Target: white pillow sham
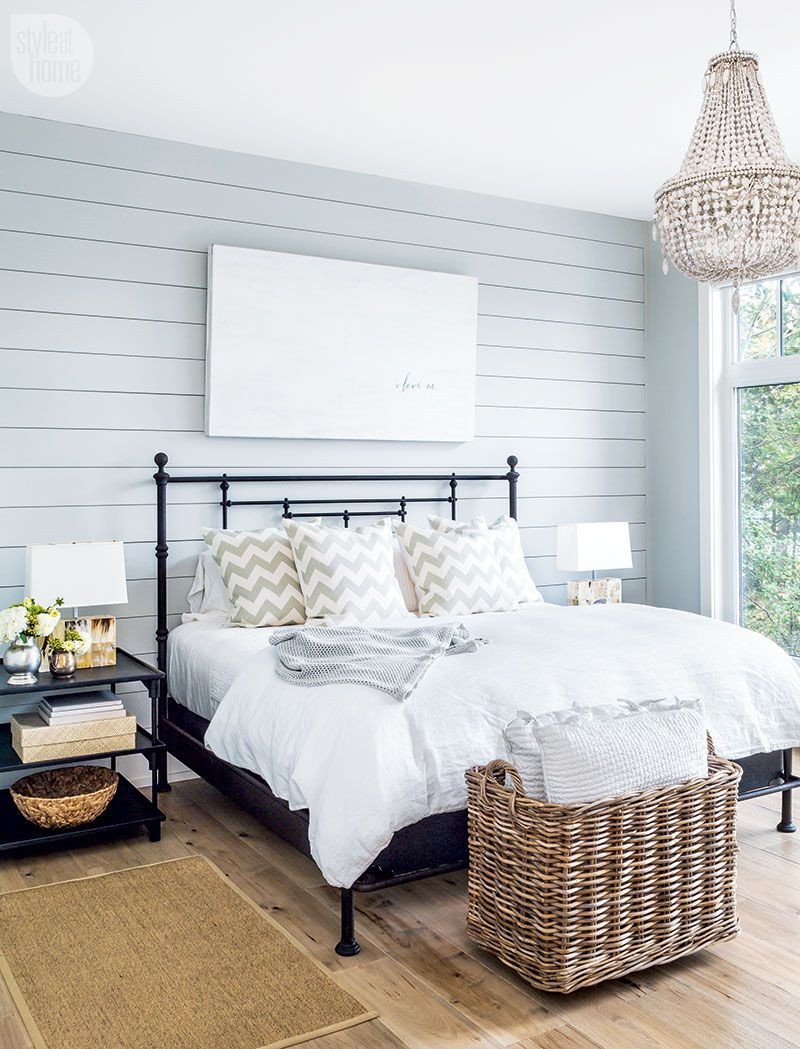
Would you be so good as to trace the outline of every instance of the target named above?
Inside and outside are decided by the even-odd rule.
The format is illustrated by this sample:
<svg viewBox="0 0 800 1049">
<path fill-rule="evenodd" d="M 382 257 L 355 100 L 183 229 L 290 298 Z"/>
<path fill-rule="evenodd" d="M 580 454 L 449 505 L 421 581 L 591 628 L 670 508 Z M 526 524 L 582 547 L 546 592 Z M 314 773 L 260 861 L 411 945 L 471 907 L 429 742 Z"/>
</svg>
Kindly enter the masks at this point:
<svg viewBox="0 0 800 1049">
<path fill-rule="evenodd" d="M 411 613 L 415 614 L 419 613 L 419 597 L 411 575 L 402 545 L 395 535 L 393 541 L 393 555 L 395 576 L 400 587 L 406 609 Z"/>
<path fill-rule="evenodd" d="M 190 615 L 186 618 L 192 619 L 201 616 L 212 616 L 229 619 L 233 616 L 234 607 L 230 600 L 220 571 L 209 549 L 205 548 L 198 556 L 195 574 L 188 594 L 187 601 Z"/>
</svg>

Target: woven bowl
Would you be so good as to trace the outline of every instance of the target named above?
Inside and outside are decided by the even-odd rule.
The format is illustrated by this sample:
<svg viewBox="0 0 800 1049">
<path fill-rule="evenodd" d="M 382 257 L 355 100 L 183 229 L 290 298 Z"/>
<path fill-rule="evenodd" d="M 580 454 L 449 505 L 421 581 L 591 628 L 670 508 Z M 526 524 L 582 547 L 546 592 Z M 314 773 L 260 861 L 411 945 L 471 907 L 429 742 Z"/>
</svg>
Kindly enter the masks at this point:
<svg viewBox="0 0 800 1049">
<path fill-rule="evenodd" d="M 102 814 L 116 793 L 118 782 L 118 773 L 105 767 L 93 766 L 74 766 L 43 771 L 22 778 L 10 788 L 12 798 L 19 811 L 26 819 L 43 828 L 52 829 L 76 826 L 92 821 Z"/>
</svg>

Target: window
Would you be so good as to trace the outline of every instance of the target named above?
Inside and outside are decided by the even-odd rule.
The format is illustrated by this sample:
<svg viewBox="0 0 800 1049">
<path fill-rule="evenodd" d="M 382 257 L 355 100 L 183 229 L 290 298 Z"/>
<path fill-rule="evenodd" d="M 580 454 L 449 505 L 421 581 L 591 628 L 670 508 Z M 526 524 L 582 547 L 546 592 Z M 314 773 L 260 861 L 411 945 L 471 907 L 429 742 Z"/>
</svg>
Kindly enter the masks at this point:
<svg viewBox="0 0 800 1049">
<path fill-rule="evenodd" d="M 710 322 L 712 371 L 708 393 L 713 392 L 712 427 L 712 487 L 717 493 L 715 550 L 712 556 L 714 578 L 712 608 L 703 609 L 767 635 L 795 656 L 800 656 L 800 273 L 747 284 L 740 289 L 740 313 L 734 318 L 730 305 L 730 289 L 714 290 Z"/>
<path fill-rule="evenodd" d="M 739 521 L 740 575 L 739 619 L 741 624 L 769 636 L 793 654 L 800 654 L 800 382 L 775 385 L 741 387 L 738 394 L 739 464 Z"/>
</svg>

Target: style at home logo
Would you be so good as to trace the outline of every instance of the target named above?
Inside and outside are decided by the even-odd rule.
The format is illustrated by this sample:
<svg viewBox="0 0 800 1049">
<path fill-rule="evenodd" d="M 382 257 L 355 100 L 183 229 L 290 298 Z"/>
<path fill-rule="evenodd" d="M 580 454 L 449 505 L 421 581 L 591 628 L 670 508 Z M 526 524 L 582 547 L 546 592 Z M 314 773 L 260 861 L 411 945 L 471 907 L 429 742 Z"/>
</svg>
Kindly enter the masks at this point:
<svg viewBox="0 0 800 1049">
<path fill-rule="evenodd" d="M 90 75 L 94 61 L 94 45 L 87 31 L 80 23 L 65 15 L 52 13 L 48 14 L 11 14 L 11 64 L 18 81 L 31 92 L 45 97 L 61 97 L 77 91 Z"/>
</svg>

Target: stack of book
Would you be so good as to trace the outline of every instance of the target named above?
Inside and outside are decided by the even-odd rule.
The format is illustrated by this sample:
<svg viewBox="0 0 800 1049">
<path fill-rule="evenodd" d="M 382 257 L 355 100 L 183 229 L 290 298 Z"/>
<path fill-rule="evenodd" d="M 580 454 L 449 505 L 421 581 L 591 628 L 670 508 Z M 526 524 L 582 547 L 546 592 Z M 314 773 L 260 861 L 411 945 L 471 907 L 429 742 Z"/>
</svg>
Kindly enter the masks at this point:
<svg viewBox="0 0 800 1049">
<path fill-rule="evenodd" d="M 66 697 L 44 696 L 35 712 L 14 715 L 11 720 L 12 746 L 23 762 L 57 760 L 133 749 L 136 744 L 136 717 L 128 714 L 121 700 L 111 691 L 97 691 Z"/>
<path fill-rule="evenodd" d="M 53 725 L 123 718 L 127 715 L 122 701 L 111 692 L 93 692 L 69 697 L 42 697 L 37 710 L 46 725 Z"/>
</svg>

